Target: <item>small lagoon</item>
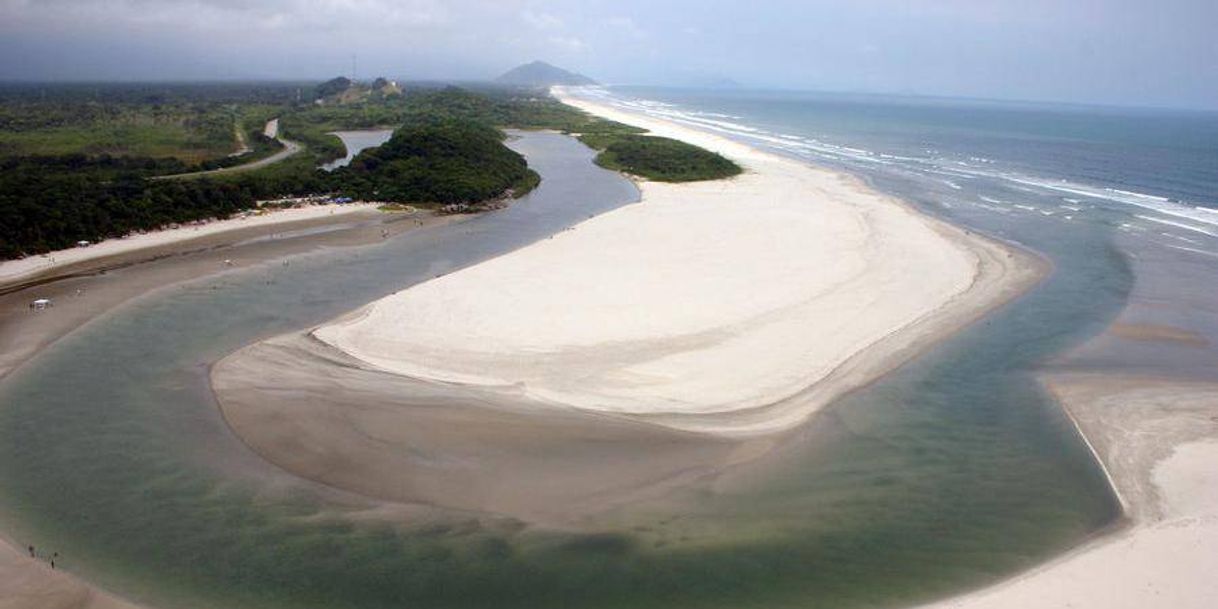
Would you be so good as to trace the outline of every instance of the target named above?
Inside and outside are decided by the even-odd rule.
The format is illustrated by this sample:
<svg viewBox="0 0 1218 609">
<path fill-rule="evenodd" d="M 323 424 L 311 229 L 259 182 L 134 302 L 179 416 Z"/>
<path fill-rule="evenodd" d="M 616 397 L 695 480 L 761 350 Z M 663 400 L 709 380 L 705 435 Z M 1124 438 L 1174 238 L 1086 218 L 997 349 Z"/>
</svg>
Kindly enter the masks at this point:
<svg viewBox="0 0 1218 609">
<path fill-rule="evenodd" d="M 342 141 L 346 149 L 346 155 L 342 158 L 323 164 L 320 168 L 326 171 L 331 171 L 349 164 L 363 150 L 380 146 L 386 142 L 392 137 L 394 129 L 380 129 L 376 130 L 340 131 L 331 133 Z"/>
</svg>

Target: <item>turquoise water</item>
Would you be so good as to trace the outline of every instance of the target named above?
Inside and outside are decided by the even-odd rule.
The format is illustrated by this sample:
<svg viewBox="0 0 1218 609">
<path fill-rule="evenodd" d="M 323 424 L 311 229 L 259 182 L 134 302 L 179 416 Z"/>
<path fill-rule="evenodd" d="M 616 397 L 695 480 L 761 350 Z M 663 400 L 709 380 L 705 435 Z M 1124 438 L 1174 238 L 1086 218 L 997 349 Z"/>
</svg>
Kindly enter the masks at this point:
<svg viewBox="0 0 1218 609">
<path fill-rule="evenodd" d="M 588 152 L 561 136 L 532 133 L 516 144 L 545 178 L 540 189 L 507 211 L 370 247 L 324 252 L 163 290 L 76 332 L 0 384 L 0 508 L 16 541 L 62 552 L 65 566 L 121 593 L 160 606 L 327 607 L 850 607 L 899 606 L 1001 578 L 1074 544 L 1112 522 L 1117 510 L 1104 482 L 1073 430 L 1031 377 L 1044 362 L 1102 328 L 1121 308 L 1133 282 L 1124 256 L 1112 240 L 1120 225 L 1112 222 L 1045 222 L 1042 214 L 998 214 L 979 209 L 961 217 L 1018 239 L 1054 258 L 1058 270 L 1035 291 L 881 381 L 844 399 L 792 438 L 766 467 L 735 473 L 730 484 L 677 491 L 676 501 L 632 505 L 600 521 L 595 535 L 534 530 L 512 521 L 459 514 L 409 516 L 400 527 L 351 517 L 374 504 L 291 477 L 253 456 L 223 425 L 207 387 L 207 364 L 252 340 L 317 323 L 394 290 L 529 242 L 636 196 L 630 182 L 591 166 Z M 877 185 L 898 186 L 897 178 L 874 174 Z M 919 191 L 913 198 L 932 206 L 937 200 Z M 664 505 L 698 506 L 675 512 Z"/>
</svg>

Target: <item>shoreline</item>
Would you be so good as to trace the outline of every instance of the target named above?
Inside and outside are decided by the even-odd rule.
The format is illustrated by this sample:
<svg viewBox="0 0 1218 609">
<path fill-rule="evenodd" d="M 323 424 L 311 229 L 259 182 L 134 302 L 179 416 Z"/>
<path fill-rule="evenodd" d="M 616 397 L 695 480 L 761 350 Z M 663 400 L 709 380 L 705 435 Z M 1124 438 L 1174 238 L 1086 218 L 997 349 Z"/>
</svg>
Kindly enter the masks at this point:
<svg viewBox="0 0 1218 609">
<path fill-rule="evenodd" d="M 1157 520 L 1153 519 L 1130 519 L 1129 523 L 1114 531 L 1109 530 L 1101 531 L 1098 537 L 1025 573 L 1017 575 L 1011 579 L 981 591 L 971 593 L 927 606 L 936 608 L 943 607 L 989 607 L 1056 606 L 1043 604 L 1055 600 L 1047 596 L 1024 597 L 1023 604 L 994 604 L 992 599 L 1002 594 L 1011 594 L 1006 590 L 1017 589 L 1030 584 L 1024 582 L 1031 582 L 1039 586 L 1037 578 L 1042 578 L 1047 573 L 1056 572 L 1086 556 L 1103 551 L 1107 548 L 1118 547 L 1127 541 L 1135 540 L 1134 536 L 1149 531 L 1164 530 L 1179 525 L 1183 527 L 1181 518 L 1193 518 L 1203 520 L 1207 518 L 1218 518 L 1218 516 L 1196 515 L 1181 516 L 1177 517 L 1161 517 Z M 1075 396 L 1071 400 L 1054 390 L 1055 397 L 1062 406 L 1082 438 L 1098 461 L 1113 487 L 1114 492 L 1121 498 L 1122 509 L 1129 510 L 1116 477 L 1110 472 L 1105 459 L 1100 456 L 1100 450 L 1093 444 L 1091 439 L 1097 432 L 1093 429 L 1088 431 L 1075 415 L 1075 409 L 1087 409 L 1086 400 Z M 65 606 L 95 609 L 125 608 L 136 606 L 96 590 L 91 591 L 87 583 L 77 580 L 68 573 L 61 572 L 55 575 L 62 575 L 77 586 L 84 587 L 84 592 L 73 592 L 73 594 L 83 594 L 81 602 Z M 1110 383 L 1112 378 L 1097 374 L 1090 378 L 1085 378 L 1089 375 L 1067 375 L 1061 378 L 1046 381 L 1047 386 L 1054 387 L 1053 383 L 1061 383 L 1067 385 L 1079 383 L 1089 383 L 1093 386 L 1102 383 Z M 910 351 L 904 359 L 898 358 L 891 367 L 896 368 L 907 359 L 915 356 L 924 349 L 928 348 L 941 338 L 931 335 L 921 336 L 924 343 L 910 342 L 905 349 Z M 977 318 L 981 317 L 994 308 L 1001 306 L 1035 283 L 1036 278 L 1032 278 L 1030 284 L 1010 293 L 1007 299 L 995 303 L 987 308 L 975 311 L 973 316 L 963 320 L 957 319 L 960 328 L 967 325 Z M 0 548 L 0 572 L 7 568 L 5 554 L 7 550 L 12 550 L 12 558 L 19 563 L 25 562 L 20 551 L 9 543 L 5 543 L 9 548 Z M 1135 385 L 1141 386 L 1172 382 L 1146 378 L 1148 379 L 1137 379 Z M 1040 273 L 1049 272 L 1047 260 L 1039 259 Z M 1194 450 L 1196 442 L 1180 442 L 1173 445 L 1173 450 L 1175 446 L 1191 446 L 1188 451 Z M 1179 603 L 1175 606 L 1189 607 L 1188 598 L 1181 602 L 1177 600 L 1163 602 Z M 1174 451 L 1168 457 L 1155 462 L 1148 471 L 1153 472 L 1158 464 L 1172 457 Z M 1141 605 L 1134 604 L 1126 605 L 1132 608 L 1136 606 L 1146 606 L 1147 599 L 1140 599 Z M 179 246 L 183 243 L 180 241 L 165 245 L 169 247 Z M 0 379 L 7 372 L 0 364 Z M 127 264 L 142 264 L 141 260 L 127 261 Z M 314 236 L 300 239 L 302 241 L 316 240 Z M 946 223 L 945 221 L 929 216 L 933 221 Z M 1211 391 L 1213 388 L 1199 387 L 1201 391 Z M 899 199 L 891 199 L 895 204 L 902 205 Z M 1094 414 L 1099 412 L 1092 403 L 1091 407 Z M 1010 244 L 1003 244 L 1003 247 L 1017 247 Z M 1023 252 L 1025 254 L 1035 257 L 1035 253 Z M 53 281 L 65 279 L 61 276 L 51 280 Z M 1125 606 L 1097 604 L 1096 606 Z M 1199 458 L 1194 455 L 1187 455 L 1195 460 Z M 1218 598 L 1212 595 L 1206 598 Z M 66 270 L 66 265 L 59 270 Z M 262 232 L 270 234 L 270 230 Z M 215 272 L 223 272 L 222 268 Z M 1026 604 L 1030 602 L 1042 604 Z M 239 227 L 235 231 L 245 227 Z M 246 264 L 242 260 L 241 265 Z M 1218 396 L 1218 392 L 1212 395 Z M 1141 541 L 1140 537 L 1135 541 Z"/>
<path fill-rule="evenodd" d="M 1025 607 L 1067 607 L 1105 609 L 1137 609 L 1148 607 L 1206 608 L 1218 601 L 1218 583 L 1211 575 L 1218 570 L 1218 553 L 1211 551 L 1218 543 L 1218 470 L 1213 466 L 1218 460 L 1218 383 L 1146 376 L 1123 376 L 1092 372 L 1070 372 L 1044 376 L 1041 381 L 1056 399 L 1087 444 L 1122 505 L 1122 519 L 1087 542 L 1029 570 L 987 587 L 923 606 L 919 609 L 1021 609 Z"/>
<path fill-rule="evenodd" d="M 832 399 L 869 383 L 1032 286 L 1050 270 L 1042 258 L 925 215 L 866 188 L 857 179 L 716 138 L 732 160 L 745 160 L 745 174 L 726 180 L 674 185 L 637 180 L 642 199 L 519 250 L 409 288 L 321 325 L 250 344 L 215 363 L 210 379 L 226 421 L 247 446 L 274 464 L 303 477 L 374 498 L 519 518 L 545 526 L 579 528 L 582 518 L 692 482 L 699 483 L 766 455 Z M 336 348 L 326 329 L 364 323 L 379 303 L 410 299 L 401 316 L 364 326 L 377 337 L 392 331 L 422 339 L 392 347 L 434 362 L 466 362 L 477 370 L 416 374 Z M 816 375 L 808 381 L 806 351 L 790 362 L 755 350 L 818 344 L 808 333 L 825 333 L 815 321 L 829 318 L 859 330 L 814 364 Z M 596 384 L 610 407 L 573 401 L 571 387 L 535 383 L 531 363 L 582 388 Z M 506 329 L 543 340 L 516 345 L 487 330 Z M 928 292 L 907 282 L 927 268 L 939 269 Z M 901 294 L 915 305 L 882 308 L 880 325 L 867 324 L 877 303 L 900 303 Z M 455 336 L 495 350 L 477 353 L 443 340 Z M 777 363 L 787 368 L 754 386 L 755 373 Z M 635 383 L 639 378 L 679 380 L 676 384 Z M 715 304 L 726 295 L 740 298 L 725 310 Z M 710 387 L 681 385 L 686 379 L 714 381 Z M 662 365 L 638 374 L 629 367 L 658 362 Z M 575 332 L 553 342 L 555 326 Z M 727 394 L 730 408 L 704 397 Z M 742 347 L 717 352 L 722 339 Z M 816 297 L 825 294 L 845 298 L 827 304 Z M 630 409 L 658 401 L 662 410 Z M 679 309 L 658 310 L 667 301 Z"/>
<path fill-rule="evenodd" d="M 24 270 L 23 274 L 0 280 L 0 380 L 24 362 L 72 330 L 134 298 L 181 281 L 246 267 L 259 262 L 305 252 L 319 247 L 371 244 L 411 229 L 458 221 L 464 216 L 443 216 L 423 211 L 406 213 L 378 211 L 373 203 L 357 206 L 318 206 L 285 210 L 261 216 L 218 221 L 205 226 L 168 229 L 122 240 L 109 240 L 89 247 L 66 250 L 74 255 L 68 261 L 58 258 L 55 265 Z M 50 298 L 53 306 L 43 311 L 30 310 L 29 305 L 35 298 Z"/>
<path fill-rule="evenodd" d="M 1103 474 L 1122 511 L 1119 519 L 1079 546 L 997 584 L 921 606 L 927 609 L 1021 609 L 1025 607 L 1084 607 L 1130 609 L 1152 606 L 1209 607 L 1218 602 L 1218 585 L 1210 575 L 1218 570 L 1218 555 L 1203 548 L 1218 546 L 1218 493 L 1205 488 L 1218 488 L 1218 383 L 1207 381 L 1094 371 L 1042 373 L 1041 382 L 1066 415 Z M 1114 320 L 1094 342 L 1118 339 L 1162 342 L 1177 347 L 1205 348 L 1210 344 L 1203 336 L 1169 326 L 1124 321 L 1124 317 Z"/>
<path fill-rule="evenodd" d="M 24 258 L 0 261 L 0 293 L 6 293 L 35 285 L 45 279 L 66 275 L 77 265 L 162 247 L 180 247 L 191 241 L 243 229 L 273 227 L 290 228 L 285 225 L 360 212 L 375 211 L 377 203 L 354 204 L 329 204 L 270 211 L 261 215 L 246 215 L 198 224 L 158 229 L 122 237 L 109 238 L 83 247 L 76 247 L 28 256 Z"/>
<path fill-rule="evenodd" d="M 583 223 L 575 233 L 464 272 L 467 279 L 447 278 L 370 304 L 341 323 L 320 327 L 312 335 L 373 368 L 418 379 L 490 388 L 518 384 L 537 401 L 614 415 L 635 416 L 685 430 L 745 435 L 763 434 L 796 426 L 826 402 L 909 359 L 916 352 L 1015 297 L 1048 273 L 1045 259 L 928 216 L 906 204 L 872 191 L 859 179 L 774 155 L 703 132 L 570 98 L 560 100 L 588 112 L 724 154 L 744 167 L 746 173 L 731 179 L 673 185 L 639 180 L 643 199 L 635 206 Z M 527 352 L 545 354 L 547 370 L 566 365 L 572 358 L 548 355 L 569 350 L 588 361 L 590 352 L 608 344 L 638 345 L 636 358 L 592 363 L 564 372 L 581 376 L 579 387 L 571 387 L 538 370 L 509 365 L 496 353 Z M 543 298 L 512 298 L 506 309 L 531 312 L 494 325 L 495 312 L 467 301 L 485 285 L 503 284 L 506 277 L 524 292 L 536 292 L 562 282 Z M 588 255 L 590 248 L 610 247 L 640 230 L 657 239 L 632 238 L 631 248 L 648 249 L 649 261 L 619 255 L 614 264 L 628 267 L 625 276 Z M 810 352 L 773 329 L 789 321 L 802 325 L 819 323 L 826 335 L 805 334 L 809 342 L 846 334 L 828 348 Z M 780 353 L 745 373 L 765 330 Z M 551 268 L 560 261 L 598 278 L 589 284 Z M 691 308 L 676 315 L 706 318 L 687 324 L 661 308 L 668 302 L 684 302 Z M 429 309 L 436 298 L 463 308 L 459 314 Z M 717 298 L 767 300 L 759 305 L 733 302 L 713 310 Z M 580 326 L 634 325 L 617 332 L 589 332 Z M 924 274 L 924 265 L 935 265 L 932 275 L 914 283 L 895 274 Z M 761 284 L 813 284 L 806 290 L 759 288 Z M 862 304 L 880 322 L 843 313 Z M 686 383 L 693 375 L 725 377 L 723 382 Z M 755 230 L 766 242 L 722 235 Z M 634 319 L 630 307 L 651 308 L 652 319 Z M 676 264 L 654 273 L 659 258 L 677 258 Z M 456 327 L 456 317 L 477 322 L 475 331 Z M 900 311 L 889 301 L 900 298 L 913 302 Z M 695 239 L 682 239 L 676 231 L 700 231 Z M 698 239 L 717 239 L 716 249 L 702 247 Z M 470 345 L 470 340 L 494 342 L 493 348 Z M 581 299 L 570 295 L 585 290 L 597 295 Z M 897 270 L 903 255 L 917 259 Z M 657 400 L 664 403 L 659 408 L 637 404 Z M 732 265 L 750 267 L 743 271 L 721 270 Z M 561 307 L 585 312 L 563 316 Z M 683 341 L 692 343 L 684 349 L 668 346 Z M 710 359 L 732 360 L 717 368 Z M 802 398 L 816 393 L 816 406 Z M 727 331 L 735 336 L 706 338 Z M 790 366 L 775 361 L 789 355 Z M 808 223 L 790 231 L 786 224 Z M 825 391 L 835 381 L 844 386 Z M 840 318 L 818 323 L 821 316 Z M 708 282 L 699 277 L 718 273 Z M 547 330 L 555 336 L 536 338 Z"/>
</svg>

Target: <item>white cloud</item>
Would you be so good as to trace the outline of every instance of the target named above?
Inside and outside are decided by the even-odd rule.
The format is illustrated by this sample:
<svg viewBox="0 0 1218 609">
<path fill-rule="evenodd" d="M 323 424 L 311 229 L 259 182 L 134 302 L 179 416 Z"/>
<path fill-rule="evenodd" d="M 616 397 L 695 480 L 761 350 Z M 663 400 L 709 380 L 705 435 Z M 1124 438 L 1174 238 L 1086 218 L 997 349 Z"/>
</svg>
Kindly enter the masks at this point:
<svg viewBox="0 0 1218 609">
<path fill-rule="evenodd" d="M 439 0 L 264 0 L 257 2 L 226 0 L 47 0 L 38 3 L 24 0 L 0 0 L 0 17 L 97 29 L 104 24 L 119 26 L 149 26 L 193 31 L 206 30 L 309 30 L 417 28 L 446 26 L 453 21 L 450 3 Z"/>
<path fill-rule="evenodd" d="M 623 32 L 635 38 L 642 38 L 647 35 L 646 31 L 639 26 L 634 20 L 628 17 L 616 16 L 606 20 L 606 24 Z"/>
<path fill-rule="evenodd" d="M 535 29 L 542 30 L 550 30 L 561 29 L 564 24 L 561 19 L 549 13 L 526 10 L 521 13 L 521 17 L 524 22 Z"/>
<path fill-rule="evenodd" d="M 564 51 L 571 52 L 579 52 L 585 50 L 588 46 L 584 41 L 579 38 L 571 36 L 551 36 L 548 41 L 553 45 Z"/>
</svg>

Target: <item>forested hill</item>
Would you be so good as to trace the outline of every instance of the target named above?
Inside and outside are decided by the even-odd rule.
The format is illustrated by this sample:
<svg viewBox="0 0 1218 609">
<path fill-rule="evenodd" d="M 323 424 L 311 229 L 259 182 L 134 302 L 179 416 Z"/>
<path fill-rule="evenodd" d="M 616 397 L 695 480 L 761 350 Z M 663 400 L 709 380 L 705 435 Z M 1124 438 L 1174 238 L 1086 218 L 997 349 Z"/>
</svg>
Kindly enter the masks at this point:
<svg viewBox="0 0 1218 609">
<path fill-rule="evenodd" d="M 362 199 L 426 204 L 471 203 L 522 192 L 534 186 L 538 179 L 523 157 L 503 145 L 501 132 L 482 123 L 439 118 L 413 123 L 398 129 L 385 145 L 362 152 L 346 167 L 336 171 L 334 178 L 345 194 Z"/>
<path fill-rule="evenodd" d="M 497 78 L 496 82 L 507 85 L 530 87 L 547 87 L 555 85 L 566 85 L 577 86 L 598 84 L 593 80 L 583 75 L 562 69 L 542 61 L 535 61 L 509 70 Z"/>
</svg>

